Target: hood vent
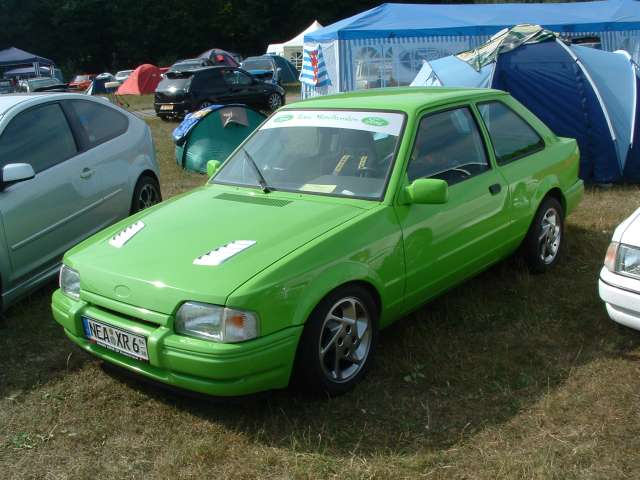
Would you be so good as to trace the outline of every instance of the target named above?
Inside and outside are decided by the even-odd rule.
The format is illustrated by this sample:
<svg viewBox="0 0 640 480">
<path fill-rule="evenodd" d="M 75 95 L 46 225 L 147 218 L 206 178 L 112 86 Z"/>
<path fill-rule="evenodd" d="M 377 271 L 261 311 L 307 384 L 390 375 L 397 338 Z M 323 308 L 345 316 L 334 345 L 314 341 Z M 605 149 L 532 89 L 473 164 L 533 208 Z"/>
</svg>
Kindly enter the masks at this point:
<svg viewBox="0 0 640 480">
<path fill-rule="evenodd" d="M 259 196 L 243 195 L 227 193 L 223 193 L 214 197 L 214 198 L 222 200 L 238 202 L 243 203 L 248 203 L 260 205 L 278 207 L 282 207 L 292 202 L 288 200 L 277 199 Z"/>
<path fill-rule="evenodd" d="M 232 242 L 231 242 L 206 253 L 197 258 L 193 261 L 193 265 L 215 266 L 219 265 L 225 261 L 246 249 L 254 245 L 256 242 L 252 240 L 237 240 Z"/>
<path fill-rule="evenodd" d="M 144 228 L 145 224 L 141 221 L 138 221 L 133 224 L 127 227 L 123 230 L 114 236 L 109 240 L 109 244 L 117 248 L 120 248 L 126 243 L 134 236 Z"/>
</svg>

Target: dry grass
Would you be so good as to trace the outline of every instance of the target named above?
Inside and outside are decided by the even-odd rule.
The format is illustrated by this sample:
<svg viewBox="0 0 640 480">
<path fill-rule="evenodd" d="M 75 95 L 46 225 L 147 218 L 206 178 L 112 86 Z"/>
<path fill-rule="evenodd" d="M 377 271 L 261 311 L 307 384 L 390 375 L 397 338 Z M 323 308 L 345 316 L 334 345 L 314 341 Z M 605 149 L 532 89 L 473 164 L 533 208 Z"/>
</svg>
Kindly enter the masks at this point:
<svg viewBox="0 0 640 480">
<path fill-rule="evenodd" d="M 509 259 L 383 332 L 377 364 L 365 381 L 351 394 L 332 400 L 311 400 L 290 392 L 276 392 L 235 402 L 194 399 L 149 386 L 108 371 L 73 347 L 53 320 L 48 307 L 52 286 L 13 307 L 0 337 L 0 478 L 64 479 L 69 478 L 475 478 L 485 479 L 538 478 L 637 478 L 640 474 L 640 334 L 617 327 L 608 319 L 597 295 L 597 275 L 613 228 L 640 203 L 640 189 L 589 190 L 581 207 L 568 221 L 566 258 L 552 274 L 530 277 L 517 259 Z M 203 182 L 205 178 L 178 171 L 168 136 L 174 125 L 150 119 L 161 163 L 165 198 Z"/>
</svg>

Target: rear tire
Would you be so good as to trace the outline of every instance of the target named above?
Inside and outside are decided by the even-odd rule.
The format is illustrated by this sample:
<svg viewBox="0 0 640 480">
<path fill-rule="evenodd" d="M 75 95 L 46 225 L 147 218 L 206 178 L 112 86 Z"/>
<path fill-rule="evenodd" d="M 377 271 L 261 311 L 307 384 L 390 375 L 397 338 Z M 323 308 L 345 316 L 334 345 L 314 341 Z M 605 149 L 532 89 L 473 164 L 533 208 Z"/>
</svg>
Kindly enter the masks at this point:
<svg viewBox="0 0 640 480">
<path fill-rule="evenodd" d="M 155 177 L 144 173 L 138 180 L 134 189 L 131 208 L 131 215 L 152 206 L 162 201 L 161 193 L 159 184 Z"/>
<path fill-rule="evenodd" d="M 535 274 L 545 273 L 557 264 L 563 249 L 564 231 L 564 214 L 563 209 L 559 201 L 552 197 L 546 197 L 540 205 L 522 245 L 522 253 L 530 271 Z"/>
<path fill-rule="evenodd" d="M 318 394 L 334 396 L 343 394 L 354 388 L 370 368 L 375 351 L 377 340 L 378 310 L 371 294 L 360 285 L 348 285 L 334 291 L 319 303 L 310 316 L 305 326 L 298 346 L 294 374 L 294 383 L 306 390 Z"/>
<path fill-rule="evenodd" d="M 273 93 L 268 96 L 267 100 L 267 104 L 268 108 L 270 111 L 274 111 L 281 107 L 283 104 L 283 100 L 281 95 L 277 93 Z"/>
</svg>

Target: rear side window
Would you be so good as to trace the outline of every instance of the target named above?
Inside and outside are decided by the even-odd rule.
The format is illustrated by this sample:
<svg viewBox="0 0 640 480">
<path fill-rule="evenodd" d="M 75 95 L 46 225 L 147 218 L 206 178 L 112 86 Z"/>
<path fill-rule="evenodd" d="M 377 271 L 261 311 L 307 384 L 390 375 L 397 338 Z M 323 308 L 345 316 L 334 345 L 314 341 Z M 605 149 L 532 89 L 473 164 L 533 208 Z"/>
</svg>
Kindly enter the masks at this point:
<svg viewBox="0 0 640 480">
<path fill-rule="evenodd" d="M 126 132 L 128 125 L 128 118 L 124 115 L 112 108 L 90 101 L 74 100 L 69 102 L 79 122 L 81 128 L 88 141 L 88 149 L 121 135 Z"/>
<path fill-rule="evenodd" d="M 478 108 L 490 135 L 498 164 L 503 165 L 536 152 L 544 148 L 544 141 L 530 125 L 516 113 L 504 104 L 497 101 L 478 104 Z"/>
<path fill-rule="evenodd" d="M 238 70 L 233 70 L 223 70 L 222 75 L 226 84 L 231 86 L 235 86 L 239 85 L 244 86 L 253 84 L 252 78 L 248 75 Z"/>
<path fill-rule="evenodd" d="M 66 118 L 59 104 L 53 103 L 27 110 L 19 114 L 11 120 L 0 137 L 0 168 L 10 163 L 29 163 L 36 173 L 43 171 L 76 155 L 78 151 L 74 138 Z"/>
</svg>

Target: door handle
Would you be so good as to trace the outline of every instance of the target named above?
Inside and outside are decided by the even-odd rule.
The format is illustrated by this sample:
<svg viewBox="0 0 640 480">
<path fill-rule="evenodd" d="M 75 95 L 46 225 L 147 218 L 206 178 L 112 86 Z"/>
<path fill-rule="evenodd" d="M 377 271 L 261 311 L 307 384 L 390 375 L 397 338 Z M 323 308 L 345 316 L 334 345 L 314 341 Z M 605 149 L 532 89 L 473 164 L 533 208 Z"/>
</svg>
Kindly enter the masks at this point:
<svg viewBox="0 0 640 480">
<path fill-rule="evenodd" d="M 81 171 L 80 176 L 80 178 L 84 179 L 88 179 L 89 178 L 93 175 L 94 171 L 94 170 L 87 167 L 86 167 Z"/>
<path fill-rule="evenodd" d="M 494 195 L 498 194 L 501 190 L 501 185 L 498 183 L 497 183 L 489 186 L 489 190 L 492 195 Z"/>
</svg>

